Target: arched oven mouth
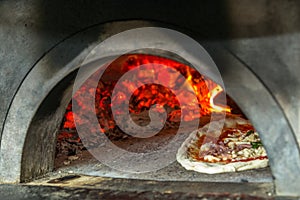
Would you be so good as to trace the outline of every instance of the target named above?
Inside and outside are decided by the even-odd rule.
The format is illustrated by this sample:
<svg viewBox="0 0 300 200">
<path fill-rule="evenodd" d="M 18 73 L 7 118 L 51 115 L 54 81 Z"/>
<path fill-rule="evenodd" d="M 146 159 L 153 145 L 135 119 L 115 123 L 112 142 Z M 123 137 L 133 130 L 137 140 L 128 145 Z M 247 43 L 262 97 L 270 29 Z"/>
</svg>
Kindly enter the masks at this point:
<svg viewBox="0 0 300 200">
<path fill-rule="evenodd" d="M 225 112 L 227 116 L 234 116 L 247 119 L 245 115 L 234 101 L 223 90 L 215 94 L 211 94 L 220 86 L 211 80 L 198 73 L 195 69 L 186 64 L 175 60 L 172 54 L 159 51 L 160 52 L 150 51 L 128 54 L 122 56 L 111 64 L 106 70 L 99 81 L 95 98 L 95 112 L 98 118 L 100 126 L 103 132 L 114 145 L 131 152 L 142 153 L 148 152 L 162 147 L 171 140 L 177 134 L 177 130 L 181 120 L 180 106 L 177 101 L 176 97 L 168 90 L 164 89 L 162 85 L 150 84 L 139 88 L 131 93 L 126 92 L 126 90 L 115 88 L 117 82 L 124 73 L 129 70 L 144 64 L 151 63 L 151 65 L 163 63 L 180 71 L 184 76 L 186 80 L 182 80 L 176 76 L 164 77 L 167 82 L 169 78 L 177 79 L 176 82 L 180 82 L 181 88 L 185 81 L 193 87 L 198 95 L 200 113 L 199 129 L 213 120 L 220 120 Z M 180 181 L 235 182 L 253 182 L 257 183 L 264 182 L 272 183 L 272 177 L 270 168 L 266 168 L 242 172 L 211 175 L 185 170 L 176 160 L 168 166 L 156 171 L 141 173 L 130 173 L 111 168 L 102 163 L 89 152 L 90 145 L 101 145 L 101 141 L 93 140 L 87 141 L 96 144 L 92 144 L 83 143 L 76 129 L 76 125 L 72 108 L 72 101 L 68 105 L 58 133 L 57 138 L 54 168 L 58 172 L 79 174 L 105 177 L 124 178 L 159 181 Z M 151 120 L 149 117 L 149 108 L 158 102 L 167 109 L 168 116 L 163 129 L 153 136 L 146 139 L 134 137 L 128 134 L 118 127 L 111 112 L 111 96 L 114 89 L 118 90 L 122 98 L 116 102 L 121 105 L 125 94 L 130 96 L 130 100 L 129 111 L 125 110 L 118 110 L 119 113 L 124 112 L 130 112 L 130 115 L 135 123 L 140 126 L 146 126 Z M 77 124 L 90 123 L 79 115 L 87 111 L 84 97 L 92 88 L 87 84 L 74 94 L 78 96 L 72 98 L 73 105 L 80 106 L 81 112 L 77 114 L 77 119 Z M 199 117 L 196 113 L 185 113 L 183 120 L 186 124 L 184 128 L 189 130 L 190 122 Z M 129 83 L 128 80 L 123 80 L 123 87 L 130 88 L 136 88 L 133 82 Z M 191 91 L 182 90 L 181 95 L 186 97 L 185 100 L 190 102 L 189 95 Z M 145 69 L 139 71 L 138 76 L 145 79 L 148 78 Z M 218 114 L 219 111 L 221 115 L 214 119 L 212 118 L 211 113 Z M 193 133 L 191 127 L 187 134 Z M 91 131 L 90 134 L 96 134 Z"/>
<path fill-rule="evenodd" d="M 36 117 L 45 118 L 45 113 L 50 112 L 48 103 L 59 105 L 60 103 L 53 103 L 63 99 L 66 110 L 62 109 L 59 114 L 63 117 L 57 129 L 57 134 L 55 142 L 56 147 L 54 163 L 54 171 L 37 179 L 33 180 L 27 176 L 26 181 L 30 185 L 42 185 L 58 187 L 72 187 L 93 188 L 98 187 L 113 190 L 123 185 L 125 191 L 131 191 L 130 185 L 135 185 L 134 190 L 141 191 L 153 191 L 164 192 L 169 191 L 181 193 L 187 193 L 193 188 L 197 189 L 197 194 L 206 194 L 209 190 L 213 193 L 222 193 L 224 187 L 231 188 L 234 193 L 239 193 L 242 191 L 249 196 L 255 194 L 259 196 L 268 197 L 274 193 L 274 189 L 272 173 L 269 167 L 264 168 L 231 173 L 213 174 L 205 174 L 186 170 L 176 161 L 166 167 L 156 171 L 144 173 L 129 173 L 111 168 L 100 162 L 89 152 L 82 142 L 76 130 L 76 125 L 73 117 L 71 97 L 71 90 L 77 71 L 75 71 L 62 80 L 48 96 L 37 113 Z M 178 121 L 178 112 L 170 112 L 171 119 L 167 124 L 164 131 L 148 140 L 140 142 L 135 138 L 128 136 L 117 127 L 107 127 L 107 135 L 113 143 L 122 148 L 132 151 L 142 151 L 157 147 L 157 143 L 166 140 L 176 133 L 176 128 Z M 155 53 L 153 52 L 146 54 L 140 52 L 134 54 L 124 55 L 119 62 L 132 61 L 132 57 L 139 59 L 148 59 L 150 58 L 158 60 L 162 59 L 179 63 L 178 58 L 171 60 L 172 56 L 168 54 L 164 56 L 163 52 Z M 224 109 L 230 106 L 230 113 L 227 115 L 235 115 L 246 119 L 246 116 L 232 98 L 224 93 L 220 92 L 220 96 L 226 97 L 226 105 L 222 105 Z M 101 84 L 104 93 L 113 88 L 107 86 L 115 79 L 109 72 L 117 73 L 113 65 L 106 76 L 104 75 Z M 149 123 L 149 114 L 145 108 L 136 115 L 132 116 L 137 124 L 142 125 Z M 211 120 L 211 111 L 205 110 L 200 120 L 199 128 L 202 127 Z M 67 98 L 56 96 L 62 91 L 67 91 Z M 148 91 L 147 88 L 138 92 L 139 96 Z M 219 102 L 216 95 L 215 105 L 220 105 L 225 102 Z M 187 67 L 183 70 L 186 74 L 189 69 L 187 64 L 180 63 Z M 167 102 L 172 101 L 169 98 Z M 109 109 L 104 107 L 103 110 Z"/>
<path fill-rule="evenodd" d="M 270 162 L 270 167 L 239 172 L 208 175 L 186 170 L 175 161 L 170 165 L 155 172 L 139 173 L 127 173 L 113 169 L 101 163 L 90 154 L 78 135 L 72 117 L 71 103 L 73 86 L 80 64 L 94 46 L 94 39 L 105 30 L 107 35 L 114 34 L 127 29 L 158 24 L 141 21 L 111 23 L 92 28 L 69 39 L 54 49 L 39 62 L 27 76 L 15 97 L 10 109 L 2 136 L 1 147 L 1 182 L 11 183 L 26 182 L 33 185 L 38 184 L 56 186 L 67 186 L 90 187 L 99 185 L 107 189 L 111 188 L 115 189 L 121 185 L 127 185 L 124 190 L 130 190 L 130 185 L 137 185 L 138 191 L 146 191 L 151 190 L 163 192 L 171 190 L 177 192 L 187 192 L 192 188 L 198 188 L 198 195 L 206 191 L 214 191 L 213 185 L 221 192 L 224 185 L 234 192 L 240 193 L 247 187 L 246 194 L 268 197 L 272 196 L 278 189 L 285 188 L 283 182 L 287 180 L 280 171 L 279 165 L 287 162 L 291 159 L 284 156 L 277 160 L 277 153 L 289 154 L 296 159 L 286 170 L 297 169 L 298 148 L 292 131 L 282 111 L 268 90 L 262 83 L 257 75 L 253 73 L 242 63 L 222 46 L 218 43 L 206 41 L 204 45 L 218 66 L 225 84 L 228 94 L 218 94 L 228 102 L 222 108 L 231 107 L 231 114 L 249 119 L 258 130 L 262 132 L 261 139 L 266 148 Z M 120 147 L 134 151 L 142 150 L 145 143 L 141 142 L 135 147 L 137 140 L 125 134 L 113 124 L 103 127 L 111 140 Z M 167 52 L 151 51 L 147 52 L 133 52 L 129 55 L 125 55 L 124 60 L 131 61 L 130 57 L 143 57 L 169 60 L 188 66 L 187 62 Z M 167 134 L 160 134 L 151 138 L 147 143 L 157 143 L 167 137 L 173 136 L 172 130 L 177 124 L 177 115 L 175 102 L 173 107 L 169 105 L 169 120 L 166 129 Z M 282 129 L 288 130 L 283 141 L 275 140 L 279 146 L 284 142 L 290 142 L 293 147 L 277 150 L 268 138 L 267 130 L 274 131 L 274 137 L 278 138 Z M 138 114 L 132 117 L 136 123 L 142 125 L 149 123 L 149 105 L 140 110 L 135 110 Z M 210 112 L 202 114 L 199 127 L 204 126 L 210 119 Z M 112 80 L 102 80 L 102 92 L 106 92 L 107 87 Z M 270 129 L 266 124 L 275 119 L 279 123 Z M 22 144 L 11 151 L 7 151 L 14 142 Z M 150 86 L 142 91 L 136 92 L 140 95 L 148 91 L 153 91 Z M 251 97 L 257 92 L 261 97 L 261 102 Z M 72 51 L 59 58 L 66 49 L 78 48 Z M 266 116 L 258 110 L 261 109 L 271 110 Z M 156 91 L 163 91 L 163 94 L 168 93 L 156 85 Z M 15 140 L 11 140 L 8 133 L 14 133 Z M 146 104 L 148 102 L 140 100 L 136 105 Z M 25 96 L 30 96 L 31 101 L 23 101 Z M 59 57 L 57 63 L 48 62 Z M 223 102 L 214 104 L 220 107 Z M 130 100 L 138 99 L 138 95 Z M 167 102 L 173 102 L 171 97 Z M 294 178 L 297 182 L 298 177 L 290 177 Z M 147 189 L 141 185 L 147 185 Z M 19 124 L 15 125 L 17 120 Z"/>
</svg>

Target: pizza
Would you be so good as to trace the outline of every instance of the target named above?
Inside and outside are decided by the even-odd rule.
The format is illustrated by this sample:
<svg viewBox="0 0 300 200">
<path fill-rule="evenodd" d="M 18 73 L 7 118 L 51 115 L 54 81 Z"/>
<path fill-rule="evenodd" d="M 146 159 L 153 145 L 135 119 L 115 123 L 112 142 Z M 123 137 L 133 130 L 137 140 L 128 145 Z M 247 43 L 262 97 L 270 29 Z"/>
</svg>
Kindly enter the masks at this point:
<svg viewBox="0 0 300 200">
<path fill-rule="evenodd" d="M 231 116 L 232 117 L 227 117 L 223 120 L 213 121 L 207 124 L 198 130 L 192 132 L 179 149 L 176 156 L 178 162 L 187 170 L 192 170 L 203 173 L 213 174 L 217 173 L 241 171 L 251 169 L 262 168 L 268 166 L 268 158 L 265 150 L 261 142 L 259 135 L 249 121 L 239 117 Z"/>
</svg>

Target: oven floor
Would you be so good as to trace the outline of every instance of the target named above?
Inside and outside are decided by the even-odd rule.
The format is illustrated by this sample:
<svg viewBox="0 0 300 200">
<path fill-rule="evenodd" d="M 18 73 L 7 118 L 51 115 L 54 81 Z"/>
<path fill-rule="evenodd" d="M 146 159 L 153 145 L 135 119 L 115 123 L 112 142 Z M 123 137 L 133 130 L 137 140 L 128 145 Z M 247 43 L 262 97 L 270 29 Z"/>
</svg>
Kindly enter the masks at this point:
<svg viewBox="0 0 300 200">
<path fill-rule="evenodd" d="M 270 168 L 269 167 L 261 169 L 249 170 L 240 172 L 216 174 L 210 175 L 186 170 L 176 161 L 164 168 L 157 171 L 145 173 L 136 173 L 122 172 L 111 168 L 101 163 L 97 160 L 86 150 L 80 152 L 80 154 L 76 156 L 77 160 L 72 160 L 71 164 L 65 165 L 63 163 L 68 160 L 68 156 L 62 156 L 56 160 L 56 173 L 60 172 L 63 173 L 73 173 L 85 175 L 107 177 L 133 179 L 163 181 L 183 181 L 206 182 L 254 182 L 258 183 L 265 182 L 272 182 L 273 180 Z M 135 138 L 127 139 L 116 141 L 116 145 L 124 149 L 129 149 L 134 152 L 152 151 L 157 146 L 164 146 L 174 135 L 174 131 L 171 127 L 165 130 L 164 134 L 159 134 L 141 142 Z M 185 133 L 181 133 L 182 137 L 186 137 L 194 130 L 189 130 L 191 126 L 185 126 Z M 210 121 L 210 117 L 201 117 L 201 126 Z"/>
<path fill-rule="evenodd" d="M 59 168 L 55 173 L 71 173 L 94 176 L 109 177 L 115 178 L 138 179 L 146 180 L 165 181 L 184 181 L 207 182 L 267 182 L 273 182 L 271 171 L 269 167 L 260 169 L 250 170 L 245 171 L 241 172 L 228 173 L 216 174 L 205 174 L 186 170 L 178 163 L 176 161 L 164 168 L 160 170 L 152 172 L 142 173 L 134 173 L 122 172 L 111 168 L 101 163 L 92 157 L 86 156 L 84 157 L 89 160 L 87 160 L 76 163 L 72 165 Z"/>
<path fill-rule="evenodd" d="M 94 198 L 117 199 L 201 199 L 205 200 L 222 199 L 273 199 L 274 191 L 274 182 L 273 184 L 270 168 L 266 168 L 233 173 L 227 173 L 211 175 L 185 170 L 179 163 L 175 162 L 160 170 L 148 173 L 127 173 L 118 171 L 104 165 L 95 159 L 86 151 L 86 155 L 82 155 L 81 159 L 73 161 L 70 165 L 59 168 L 45 177 L 22 185 L 21 189 L 31 190 L 39 195 L 60 196 L 56 199 L 65 199 L 74 198 L 83 199 L 92 197 Z"/>
<path fill-rule="evenodd" d="M 261 169 L 250 170 L 241 172 L 216 174 L 213 175 L 200 173 L 186 170 L 176 161 L 166 167 L 156 171 L 144 173 L 132 173 L 119 171 L 111 168 L 103 164 L 94 158 L 86 149 L 77 154 L 72 156 L 65 155 L 61 156 L 56 159 L 56 170 L 43 178 L 26 184 L 32 186 L 55 187 L 80 188 L 88 193 L 92 190 L 102 190 L 98 193 L 106 196 L 112 194 L 117 196 L 123 192 L 125 196 L 110 199 L 147 199 L 143 194 L 154 199 L 254 199 L 269 199 L 273 197 L 274 191 L 274 186 L 271 171 L 269 167 Z M 170 128 L 163 133 L 157 135 L 141 142 L 135 138 L 130 138 L 114 141 L 117 146 L 135 152 L 153 151 L 157 146 L 162 146 L 174 136 L 174 130 Z M 191 131 L 187 125 L 184 133 L 178 133 L 187 138 Z M 207 123 L 208 119 L 202 121 L 203 124 Z M 128 195 L 134 195 L 129 198 Z M 113 193 L 118 190 L 117 194 Z"/>
</svg>

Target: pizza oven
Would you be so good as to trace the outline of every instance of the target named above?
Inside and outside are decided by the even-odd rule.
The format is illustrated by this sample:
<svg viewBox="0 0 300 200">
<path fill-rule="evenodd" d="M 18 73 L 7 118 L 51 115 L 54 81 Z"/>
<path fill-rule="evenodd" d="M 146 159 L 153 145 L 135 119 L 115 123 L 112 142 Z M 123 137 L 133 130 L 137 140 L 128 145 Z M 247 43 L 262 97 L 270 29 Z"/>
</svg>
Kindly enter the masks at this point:
<svg viewBox="0 0 300 200">
<path fill-rule="evenodd" d="M 12 184 L 83 187 L 101 187 L 106 190 L 116 190 L 121 184 L 126 194 L 134 191 L 149 192 L 154 191 L 165 195 L 196 194 L 220 194 L 234 198 L 233 194 L 246 194 L 268 198 L 276 196 L 299 196 L 300 170 L 300 103 L 299 76 L 300 30 L 299 1 L 262 1 L 258 2 L 246 1 L 236 4 L 231 1 L 214 3 L 208 2 L 137 2 L 133 0 L 126 3 L 114 1 L 100 1 L 83 5 L 79 2 L 69 5 L 58 1 L 21 3 L 1 2 L 6 11 L 2 12 L 0 36 L 3 40 L 1 54 L 1 115 L 0 182 Z M 82 130 L 94 130 L 82 116 L 88 115 L 89 111 L 85 101 L 91 92 L 100 104 L 93 104 L 100 126 L 111 141 L 120 148 L 145 154 L 168 141 L 181 126 L 179 122 L 183 120 L 185 125 L 182 129 L 187 133 L 209 122 L 215 112 L 217 119 L 226 112 L 249 119 L 259 133 L 269 159 L 269 167 L 241 172 L 209 175 L 185 170 L 174 160 L 157 158 L 156 163 L 141 163 L 139 169 L 151 169 L 151 165 L 161 166 L 156 171 L 146 170 L 141 173 L 132 173 L 128 169 L 137 167 L 128 164 L 126 170 L 122 167 L 125 161 L 113 168 L 99 162 L 86 146 L 100 145 L 91 138 L 83 142 L 78 126 L 82 126 Z M 151 124 L 151 109 L 154 104 L 160 103 L 158 96 L 164 99 L 167 115 L 160 114 L 166 119 L 163 130 L 148 140 L 137 139 L 132 135 L 123 133 L 138 125 L 144 127 Z M 136 75 L 143 79 L 136 80 L 129 76 L 124 82 L 119 81 L 128 69 L 154 62 L 159 65 L 176 65 L 183 76 L 168 76 L 164 75 L 159 84 L 150 84 L 146 79 L 152 69 L 142 68 L 136 71 Z M 202 84 L 209 89 L 199 89 L 201 100 L 199 113 L 180 113 L 177 109 L 179 105 L 175 95 L 181 95 L 183 102 L 190 106 L 194 97 L 189 97 L 189 90 L 185 93 L 181 87 L 188 79 L 194 88 L 202 88 Z M 124 112 L 133 122 L 122 122 L 126 127 L 120 128 L 113 119 L 110 110 L 112 105 L 119 116 Z M 92 77 L 99 72 L 94 67 L 107 66 L 106 71 L 101 71 L 102 78 L 91 78 L 94 87 L 87 85 L 83 88 L 77 84 L 89 80 L 81 77 Z M 121 100 L 111 98 L 114 88 L 119 88 L 119 92 L 126 88 L 133 88 L 130 94 L 123 93 L 117 97 L 127 99 L 129 103 L 122 107 Z M 167 86 L 179 84 L 177 90 L 171 91 L 161 86 Z M 188 37 L 203 47 L 190 45 Z M 196 118 L 201 120 L 196 124 L 191 122 Z M 157 73 L 165 74 L 160 67 Z M 156 112 L 160 113 L 161 107 L 156 107 Z M 197 73 L 199 65 L 203 73 Z M 196 57 L 201 50 L 202 57 Z M 96 54 L 102 59 L 95 59 Z M 12 9 L 16 12 L 6 12 Z M 164 161 L 169 165 L 162 165 Z M 140 85 L 140 80 L 145 86 Z"/>
</svg>

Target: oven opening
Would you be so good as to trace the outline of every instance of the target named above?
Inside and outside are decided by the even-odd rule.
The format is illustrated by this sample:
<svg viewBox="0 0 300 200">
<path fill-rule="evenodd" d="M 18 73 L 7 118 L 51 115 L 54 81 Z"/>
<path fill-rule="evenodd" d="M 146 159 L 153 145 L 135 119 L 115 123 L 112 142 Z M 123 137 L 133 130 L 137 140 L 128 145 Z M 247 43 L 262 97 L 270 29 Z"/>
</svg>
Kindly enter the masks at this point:
<svg viewBox="0 0 300 200">
<path fill-rule="evenodd" d="M 128 54 L 122 56 L 110 63 L 99 80 L 94 74 L 87 79 L 84 85 L 77 90 L 67 107 L 57 136 L 54 168 L 56 172 L 83 175 L 117 178 L 136 179 L 162 181 L 189 181 L 212 182 L 273 182 L 270 167 L 228 173 L 208 174 L 186 169 L 176 161 L 165 167 L 156 171 L 141 173 L 131 173 L 112 168 L 100 162 L 88 151 L 101 145 L 101 140 L 97 139 L 97 134 L 104 134 L 116 146 L 127 151 L 137 153 L 145 153 L 159 149 L 174 138 L 181 123 L 188 134 L 192 132 L 190 124 L 197 123 L 198 129 L 202 128 L 213 120 L 221 120 L 224 116 L 228 117 L 248 119 L 233 99 L 224 92 L 221 86 L 201 74 L 188 64 L 169 58 L 146 54 Z M 158 132 L 152 136 L 150 132 L 145 139 L 126 133 L 135 128 L 131 126 L 145 127 L 151 123 L 151 110 L 157 104 L 155 112 L 162 115 L 166 111 L 165 122 L 160 130 L 152 130 Z M 159 77 L 164 83 L 173 89 L 171 90 L 160 84 L 145 84 L 141 86 L 137 83 L 128 79 L 120 79 L 125 73 L 138 67 L 142 66 L 135 75 L 141 80 L 147 80 L 150 76 Z M 97 119 L 100 131 L 93 127 L 89 126 L 89 120 L 85 117 L 85 113 L 94 113 Z M 76 127 L 83 126 L 91 137 L 83 143 Z M 95 101 L 93 109 L 86 106 L 86 94 L 94 95 Z M 120 127 L 114 118 L 127 113 L 130 117 L 134 124 L 128 122 L 126 117 L 121 119 L 122 127 Z M 182 77 L 172 72 L 164 73 L 164 66 L 179 71 Z M 181 106 L 199 109 L 192 112 L 182 113 Z M 163 70 L 149 74 L 149 69 L 156 65 Z M 98 81 L 96 89 L 89 87 L 89 82 Z M 185 105 L 180 104 L 174 92 L 180 95 Z M 196 94 L 197 102 L 191 101 L 191 94 Z M 124 109 L 124 99 L 128 99 L 129 107 Z M 78 107 L 76 113 L 72 112 L 74 106 Z M 189 89 L 182 89 L 186 85 L 190 85 Z M 112 113 L 112 107 L 117 115 Z M 163 123 L 159 120 L 153 123 Z"/>
</svg>

